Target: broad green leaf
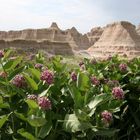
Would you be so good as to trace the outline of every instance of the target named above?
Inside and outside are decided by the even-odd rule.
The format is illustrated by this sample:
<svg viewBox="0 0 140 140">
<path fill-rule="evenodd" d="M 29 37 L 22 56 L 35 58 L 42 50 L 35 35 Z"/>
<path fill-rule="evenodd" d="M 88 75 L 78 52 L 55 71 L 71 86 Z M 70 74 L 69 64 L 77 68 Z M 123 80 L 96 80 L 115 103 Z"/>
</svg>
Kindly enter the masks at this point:
<svg viewBox="0 0 140 140">
<path fill-rule="evenodd" d="M 90 118 L 87 113 L 82 110 L 78 109 L 76 109 L 75 112 L 76 116 L 80 119 L 79 120 L 85 121 L 89 121 L 90 119 Z"/>
<path fill-rule="evenodd" d="M 12 71 L 9 75 L 8 79 L 9 81 L 15 76 L 20 73 L 24 70 L 25 66 L 24 66 L 17 68 Z"/>
<path fill-rule="evenodd" d="M 9 60 L 4 66 L 4 68 L 7 72 L 8 69 L 8 71 L 13 69 L 22 61 L 22 57 L 19 57 L 13 60 Z"/>
<path fill-rule="evenodd" d="M 79 88 L 77 88 L 74 86 L 69 86 L 68 89 L 69 87 L 69 91 L 74 101 L 76 108 L 78 108 L 83 107 L 84 101 L 84 96 L 82 96 L 78 89 Z"/>
<path fill-rule="evenodd" d="M 7 51 L 6 52 L 4 55 L 3 60 L 7 59 L 11 53 L 13 51 L 10 49 Z"/>
<path fill-rule="evenodd" d="M 27 103 L 30 109 L 37 109 L 38 108 L 38 104 L 33 100 L 27 99 L 25 102 Z"/>
<path fill-rule="evenodd" d="M 1 105 L 0 103 L 0 108 L 10 108 L 10 107 L 9 103 L 2 103 Z"/>
<path fill-rule="evenodd" d="M 39 63 L 43 63 L 45 58 L 43 57 L 42 53 L 38 53 L 36 56 L 36 62 Z"/>
<path fill-rule="evenodd" d="M 99 130 L 95 132 L 95 134 L 101 136 L 105 136 L 110 137 L 115 136 L 116 133 L 119 132 L 119 129 L 114 129 L 108 128 L 110 129 L 97 129 Z M 93 131 L 94 131 L 94 130 L 93 129 Z"/>
<path fill-rule="evenodd" d="M 4 116 L 0 116 L 0 129 L 2 127 L 7 120 L 9 116 L 10 115 L 2 115 Z"/>
<path fill-rule="evenodd" d="M 40 80 L 40 71 L 38 71 L 38 70 L 33 68 L 29 68 L 29 70 L 36 79 Z"/>
<path fill-rule="evenodd" d="M 33 115 L 29 117 L 28 116 L 28 120 L 27 118 L 29 124 L 34 127 L 40 127 L 46 124 L 46 122 L 47 122 L 45 118 L 39 117 L 37 117 Z"/>
<path fill-rule="evenodd" d="M 108 99 L 109 101 L 109 96 L 108 96 L 104 93 L 105 94 L 101 94 L 96 96 L 92 98 L 90 102 L 89 102 L 87 106 L 91 109 L 91 111 L 89 115 L 92 116 L 94 113 L 98 105 L 107 101 Z"/>
<path fill-rule="evenodd" d="M 46 96 L 46 95 L 52 86 L 51 84 L 47 89 L 40 94 L 39 97 Z"/>
<path fill-rule="evenodd" d="M 3 99 L 1 95 L 0 98 L 0 104 L 3 104 Z"/>
<path fill-rule="evenodd" d="M 80 122 L 75 114 L 67 114 L 65 117 L 64 124 L 63 122 L 63 127 L 66 131 L 70 132 L 74 132 L 72 133 L 79 131 L 81 131 L 87 129 L 91 127 L 91 124 L 90 124 L 86 122 Z"/>
<path fill-rule="evenodd" d="M 82 91 L 86 91 L 89 87 L 89 77 L 84 73 L 79 73 L 78 76 L 77 83 L 77 87 Z"/>
<path fill-rule="evenodd" d="M 27 119 L 22 113 L 14 112 L 15 115 L 20 119 L 24 121 L 27 121 Z"/>
<path fill-rule="evenodd" d="M 39 132 L 38 137 L 42 138 L 43 139 L 48 135 L 49 135 L 50 132 L 52 128 L 52 122 L 48 122 L 42 127 L 41 128 Z"/>
<path fill-rule="evenodd" d="M 29 140 L 37 140 L 37 138 L 36 138 L 30 133 L 26 131 L 24 130 L 26 129 L 21 128 L 23 129 L 20 129 L 16 132 L 18 133 L 23 137 Z"/>
<path fill-rule="evenodd" d="M 27 82 L 31 87 L 33 90 L 38 90 L 38 86 L 35 81 L 26 74 L 23 74 Z"/>
</svg>

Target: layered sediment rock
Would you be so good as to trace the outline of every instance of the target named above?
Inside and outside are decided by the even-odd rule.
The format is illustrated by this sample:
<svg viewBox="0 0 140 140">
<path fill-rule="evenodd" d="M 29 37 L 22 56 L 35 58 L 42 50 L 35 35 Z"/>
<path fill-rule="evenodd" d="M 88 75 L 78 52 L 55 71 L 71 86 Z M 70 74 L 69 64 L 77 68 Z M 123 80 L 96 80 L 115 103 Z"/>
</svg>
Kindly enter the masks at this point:
<svg viewBox="0 0 140 140">
<path fill-rule="evenodd" d="M 42 47 L 46 50 L 51 50 L 51 47 L 52 47 L 52 52 L 54 52 L 54 49 L 56 49 L 55 53 L 56 52 L 62 54 L 67 54 L 71 53 L 72 55 L 72 50 L 75 49 L 75 50 L 86 49 L 89 47 L 89 41 L 86 35 L 83 35 L 78 32 L 74 27 L 70 29 L 64 31 L 59 28 L 56 23 L 53 22 L 51 26 L 49 28 L 39 29 L 28 29 L 17 31 L 10 31 L 6 32 L 4 31 L 0 31 L 0 43 L 3 42 L 4 42 L 6 47 L 13 47 L 17 48 L 21 46 L 24 46 L 23 49 L 27 49 L 28 47 L 28 46 L 32 48 L 31 46 L 34 46 L 34 49 L 39 48 L 36 46 L 40 46 L 40 49 L 42 49 Z M 58 45 L 58 48 L 61 48 L 58 52 L 57 47 Z M 24 44 L 28 45 L 26 46 L 26 48 Z M 19 42 L 21 43 L 23 44 L 19 44 Z M 40 44 L 44 44 L 43 46 Z M 44 48 L 46 45 L 46 49 Z M 2 47 L 1 43 L 0 46 Z M 56 47 L 53 47 L 51 46 L 55 46 Z M 31 44 L 32 42 L 33 44 L 33 45 Z M 18 46 L 17 44 L 18 41 Z M 13 43 L 14 41 L 14 45 Z M 61 49 L 61 53 L 60 51 Z"/>
<path fill-rule="evenodd" d="M 75 27 L 71 27 L 73 28 L 67 30 L 68 35 L 68 37 L 69 35 L 68 40 L 70 40 L 70 45 L 71 43 L 74 47 L 75 48 L 77 49 L 75 50 L 88 49 L 90 46 L 89 40 L 86 34 L 82 35 L 83 34 L 79 33 Z"/>
<path fill-rule="evenodd" d="M 28 40 L 14 40 L 10 41 L 0 40 L 0 49 L 7 48 L 11 47 L 12 48 L 19 50 L 24 50 L 26 52 L 36 53 L 38 50 L 42 50 L 48 53 L 58 55 L 73 55 L 73 52 L 70 45 L 68 44 L 70 43 L 64 42 L 53 42 L 44 40 L 44 41 Z"/>
<path fill-rule="evenodd" d="M 104 30 L 100 38 L 93 46 L 88 49 L 88 52 L 93 56 L 101 58 L 116 54 L 127 56 L 130 58 L 138 56 L 140 56 L 140 37 L 136 32 L 135 26 L 128 22 L 122 21 L 120 22 L 116 22 L 112 24 L 107 25 Z"/>
<path fill-rule="evenodd" d="M 96 28 L 92 28 L 90 32 L 87 33 L 88 38 L 90 43 L 90 46 L 94 44 L 94 43 L 98 41 L 103 32 L 104 29 L 100 27 L 94 27 Z"/>
</svg>

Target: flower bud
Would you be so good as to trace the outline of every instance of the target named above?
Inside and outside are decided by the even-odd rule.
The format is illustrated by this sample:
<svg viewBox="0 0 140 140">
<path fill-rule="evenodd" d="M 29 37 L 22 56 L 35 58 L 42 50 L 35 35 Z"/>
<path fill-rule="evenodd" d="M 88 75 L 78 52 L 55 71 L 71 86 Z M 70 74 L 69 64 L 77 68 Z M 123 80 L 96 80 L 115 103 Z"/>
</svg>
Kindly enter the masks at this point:
<svg viewBox="0 0 140 140">
<path fill-rule="evenodd" d="M 71 76 L 72 81 L 77 81 L 77 75 L 74 71 L 73 73 L 72 71 Z"/>
<path fill-rule="evenodd" d="M 49 71 L 50 70 L 46 70 L 42 72 L 41 75 L 41 80 L 46 82 L 48 85 L 52 84 L 54 79 L 54 75 L 53 72 Z"/>
<path fill-rule="evenodd" d="M 127 64 L 123 63 L 119 65 L 119 67 L 120 71 L 124 72 L 127 71 Z"/>
<path fill-rule="evenodd" d="M 115 99 L 123 99 L 124 97 L 124 93 L 123 89 L 122 89 L 119 87 L 114 87 L 112 91 L 112 93 Z"/>
<path fill-rule="evenodd" d="M 37 101 L 38 96 L 33 94 L 29 94 L 28 96 L 27 94 L 27 99 L 28 99 L 32 100 Z"/>
<path fill-rule="evenodd" d="M 47 110 L 51 109 L 51 102 L 47 97 L 43 96 L 44 97 L 39 97 L 38 100 L 38 104 L 43 110 Z"/>
<path fill-rule="evenodd" d="M 100 83 L 100 81 L 94 76 L 92 76 L 91 79 L 91 83 L 94 85 L 99 85 Z"/>
<path fill-rule="evenodd" d="M 41 69 L 43 66 L 43 64 L 38 63 L 36 64 L 35 65 L 36 70 L 37 69 Z"/>
<path fill-rule="evenodd" d="M 4 57 L 4 51 L 0 50 L 0 58 Z"/>
<path fill-rule="evenodd" d="M 110 124 L 113 118 L 112 115 L 112 113 L 105 110 L 105 111 L 102 112 L 101 115 L 103 123 L 107 126 Z"/>
<path fill-rule="evenodd" d="M 15 76 L 12 81 L 12 84 L 19 88 L 25 87 L 26 85 L 25 79 L 24 79 L 23 75 L 18 74 L 18 75 Z"/>
</svg>

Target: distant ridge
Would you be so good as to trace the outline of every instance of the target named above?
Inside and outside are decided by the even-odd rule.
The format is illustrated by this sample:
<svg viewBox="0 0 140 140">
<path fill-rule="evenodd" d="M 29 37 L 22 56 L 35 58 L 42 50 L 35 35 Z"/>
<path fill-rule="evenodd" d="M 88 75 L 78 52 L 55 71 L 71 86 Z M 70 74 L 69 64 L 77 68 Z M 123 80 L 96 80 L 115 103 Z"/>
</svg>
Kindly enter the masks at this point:
<svg viewBox="0 0 140 140">
<path fill-rule="evenodd" d="M 79 33 L 77 29 L 73 27 L 69 29 L 63 30 L 60 29 L 56 22 L 52 22 L 51 26 L 47 28 L 37 29 L 27 29 L 16 31 L 0 31 L 0 48 L 7 48 L 11 47 L 16 49 L 20 48 L 26 51 L 30 51 L 35 52 L 34 51 L 42 49 L 47 52 L 54 54 L 69 55 L 74 55 L 72 54 L 79 55 L 86 54 L 90 57 L 105 58 L 111 55 L 117 54 L 123 56 L 127 56 L 128 58 L 139 57 L 140 55 L 140 25 L 136 28 L 134 25 L 127 21 L 118 21 L 120 22 L 115 22 L 107 25 L 104 27 L 95 27 L 91 29 L 89 33 L 83 34 Z"/>
</svg>

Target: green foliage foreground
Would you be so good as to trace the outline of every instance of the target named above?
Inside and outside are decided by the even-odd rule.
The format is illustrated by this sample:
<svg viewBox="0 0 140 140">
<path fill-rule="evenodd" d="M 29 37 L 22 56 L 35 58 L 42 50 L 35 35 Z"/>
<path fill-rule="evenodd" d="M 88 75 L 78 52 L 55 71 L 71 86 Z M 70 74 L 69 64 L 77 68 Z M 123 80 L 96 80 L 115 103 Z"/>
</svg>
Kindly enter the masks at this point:
<svg viewBox="0 0 140 140">
<path fill-rule="evenodd" d="M 63 58 L 58 56 L 51 58 L 47 62 L 41 54 L 37 54 L 33 61 L 26 61 L 21 56 L 15 57 L 11 57 L 12 50 L 4 52 L 0 50 L 0 139 L 3 140 L 47 140 L 85 140 L 112 139 L 116 140 L 139 139 L 140 137 L 140 59 L 136 58 L 132 60 L 120 60 L 117 56 L 111 57 L 106 60 L 91 60 L 85 59 L 73 69 L 68 63 L 63 63 Z"/>
</svg>

